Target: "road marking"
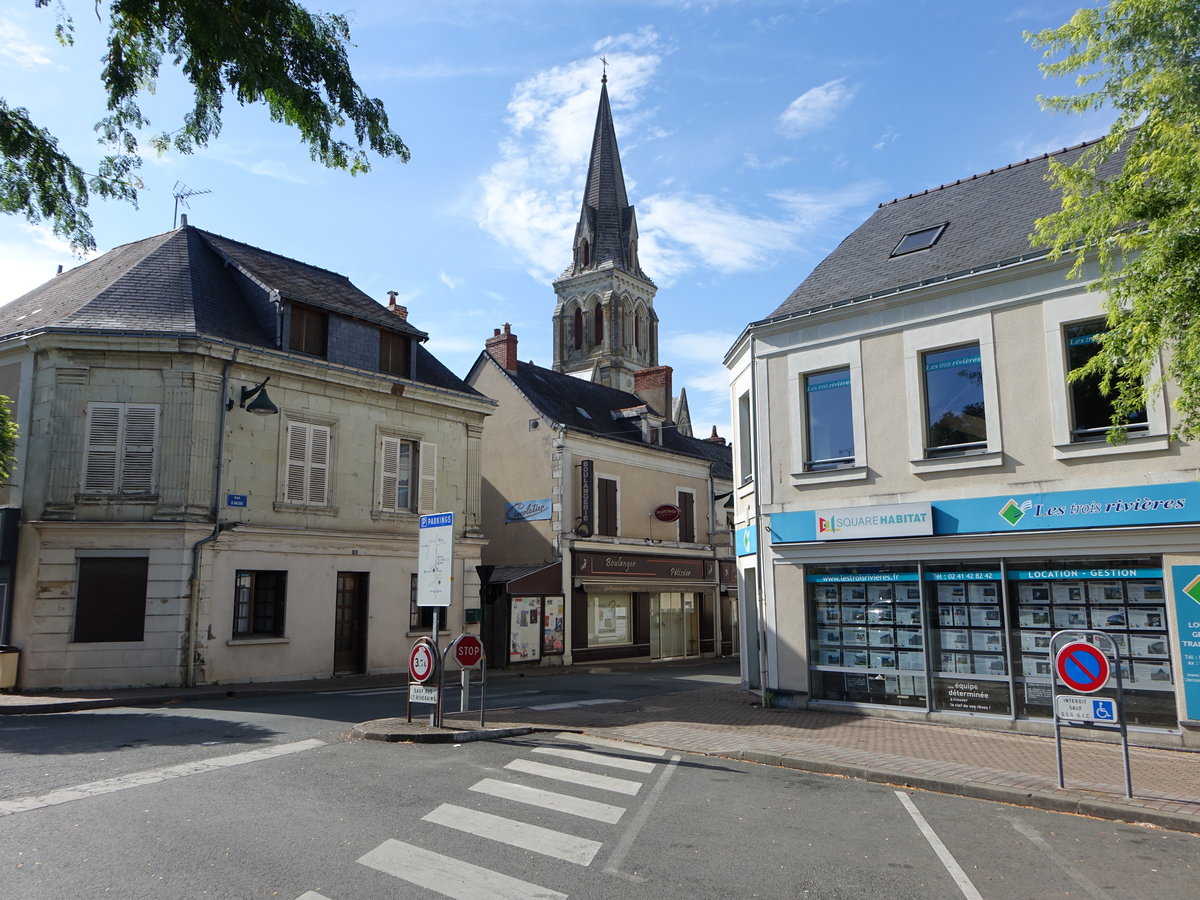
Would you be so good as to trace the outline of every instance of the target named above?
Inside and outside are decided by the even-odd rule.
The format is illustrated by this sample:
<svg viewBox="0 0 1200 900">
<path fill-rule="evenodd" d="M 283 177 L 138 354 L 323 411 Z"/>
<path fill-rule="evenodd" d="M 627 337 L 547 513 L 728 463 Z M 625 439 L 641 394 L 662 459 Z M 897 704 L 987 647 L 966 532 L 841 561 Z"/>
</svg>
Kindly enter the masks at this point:
<svg viewBox="0 0 1200 900">
<path fill-rule="evenodd" d="M 678 676 L 676 680 L 692 681 L 696 682 L 729 685 L 742 683 L 740 675 L 699 674 L 699 675 Z"/>
<path fill-rule="evenodd" d="M 421 818 L 427 821 L 481 837 L 587 867 L 602 847 L 602 843 L 535 825 L 445 803 Z"/>
<path fill-rule="evenodd" d="M 323 895 L 313 891 L 307 891 L 296 899 L 298 900 L 330 900 Z"/>
<path fill-rule="evenodd" d="M 532 775 L 566 782 L 592 788 L 620 793 L 631 796 L 636 795 L 642 786 L 640 782 L 550 765 L 522 759 L 517 759 L 507 764 L 506 768 Z"/>
<path fill-rule="evenodd" d="M 139 772 L 61 789 L 38 796 L 0 802 L 0 817 L 151 784 L 292 754 L 322 746 L 326 743 L 317 738 L 288 744 L 282 744 L 231 755 Z"/>
<path fill-rule="evenodd" d="M 540 711 L 563 710 L 588 706 L 623 703 L 628 701 L 617 699 L 611 699 L 597 698 L 592 699 L 533 706 L 527 707 L 530 709 Z"/>
<path fill-rule="evenodd" d="M 628 880 L 637 881 L 645 880 L 638 876 L 620 871 L 620 868 L 633 844 L 664 791 L 668 780 L 675 770 L 681 756 L 675 753 L 667 762 L 662 773 L 655 783 L 644 802 L 619 840 L 613 853 L 604 869 L 606 873 L 617 875 Z"/>
<path fill-rule="evenodd" d="M 320 696 L 329 696 L 333 695 L 342 696 L 374 696 L 394 694 L 401 694 L 407 691 L 407 687 L 395 687 L 391 688 L 353 689 L 314 692 Z"/>
<path fill-rule="evenodd" d="M 916 807 L 907 794 L 902 791 L 894 791 L 955 882 L 967 900 L 983 900 L 981 895 Z"/>
<path fill-rule="evenodd" d="M 471 786 L 470 790 L 514 801 L 613 824 L 617 822 L 625 812 L 624 808 L 572 796 L 493 779 L 486 778 Z"/>
<path fill-rule="evenodd" d="M 1086 874 L 1053 848 L 1045 839 L 1038 830 L 1024 823 L 1013 817 L 1005 816 L 1009 820 L 1012 827 L 1038 847 L 1072 879 L 1097 900 L 1110 900 L 1110 896 L 1099 886 L 1088 878 Z"/>
<path fill-rule="evenodd" d="M 458 900 L 477 900 L 483 896 L 493 900 L 566 900 L 567 895 L 484 868 L 393 839 L 389 839 L 360 858 L 358 862 L 373 869 Z"/>
<path fill-rule="evenodd" d="M 587 751 L 556 747 L 536 747 L 532 752 L 583 762 L 647 774 L 655 770 L 656 763 L 642 760 L 633 760 Z"/>
<path fill-rule="evenodd" d="M 593 747 L 614 749 L 622 752 L 662 758 L 667 754 L 666 749 L 652 746 L 635 744 L 628 742 L 578 734 L 563 733 L 557 736 L 568 741 L 585 744 Z"/>
</svg>

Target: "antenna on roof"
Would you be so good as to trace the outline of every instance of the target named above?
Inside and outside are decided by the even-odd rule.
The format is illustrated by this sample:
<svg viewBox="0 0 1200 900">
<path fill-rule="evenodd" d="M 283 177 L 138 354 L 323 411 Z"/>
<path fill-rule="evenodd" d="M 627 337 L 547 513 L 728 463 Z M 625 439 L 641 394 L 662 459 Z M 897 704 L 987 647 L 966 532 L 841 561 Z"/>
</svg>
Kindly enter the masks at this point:
<svg viewBox="0 0 1200 900">
<path fill-rule="evenodd" d="M 211 190 L 200 190 L 191 188 L 185 184 L 177 181 L 173 189 L 173 195 L 175 199 L 175 203 L 173 223 L 173 229 L 177 226 L 179 209 L 181 202 L 185 209 L 190 208 L 187 199 L 193 196 L 211 193 Z"/>
</svg>

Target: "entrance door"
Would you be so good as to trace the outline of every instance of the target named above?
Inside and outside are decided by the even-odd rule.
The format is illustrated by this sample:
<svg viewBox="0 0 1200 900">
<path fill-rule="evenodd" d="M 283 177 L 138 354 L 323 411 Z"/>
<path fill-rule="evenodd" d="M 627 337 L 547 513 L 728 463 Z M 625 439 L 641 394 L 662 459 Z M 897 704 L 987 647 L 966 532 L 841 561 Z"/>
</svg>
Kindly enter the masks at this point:
<svg viewBox="0 0 1200 900">
<path fill-rule="evenodd" d="M 335 629 L 334 674 L 360 674 L 366 672 L 366 631 L 368 592 L 368 573 L 356 572 L 339 572 L 337 578 Z"/>
<path fill-rule="evenodd" d="M 695 593 L 671 593 L 665 592 L 651 596 L 651 658 L 677 658 L 699 655 L 699 619 Z"/>
</svg>

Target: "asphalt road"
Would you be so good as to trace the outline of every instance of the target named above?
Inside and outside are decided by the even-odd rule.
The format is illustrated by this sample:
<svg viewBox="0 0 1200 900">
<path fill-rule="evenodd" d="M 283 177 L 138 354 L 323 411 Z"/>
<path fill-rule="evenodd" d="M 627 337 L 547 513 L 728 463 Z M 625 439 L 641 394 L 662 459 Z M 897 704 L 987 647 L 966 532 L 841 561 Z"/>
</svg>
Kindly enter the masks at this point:
<svg viewBox="0 0 1200 900">
<path fill-rule="evenodd" d="M 384 897 L 583 898 L 990 898 L 1195 898 L 1200 838 L 718 759 L 593 743 L 574 735 L 546 735 L 466 745 L 399 745 L 343 739 L 350 723 L 396 713 L 397 695 L 332 693 L 0 719 L 0 896 L 17 900 L 111 897 L 371 900 Z M 708 683 L 664 675 L 565 676 L 567 684 L 538 678 L 497 680 L 496 699 L 538 705 L 632 696 Z"/>
</svg>

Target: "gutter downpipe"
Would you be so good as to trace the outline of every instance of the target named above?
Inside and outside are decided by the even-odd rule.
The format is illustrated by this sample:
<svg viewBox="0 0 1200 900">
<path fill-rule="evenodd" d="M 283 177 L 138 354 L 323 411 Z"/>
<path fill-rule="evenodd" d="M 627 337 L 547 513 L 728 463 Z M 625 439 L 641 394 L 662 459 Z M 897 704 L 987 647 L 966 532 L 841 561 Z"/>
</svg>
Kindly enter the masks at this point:
<svg viewBox="0 0 1200 900">
<path fill-rule="evenodd" d="M 760 494 L 762 483 L 759 461 L 759 426 L 760 418 L 758 406 L 756 339 L 752 330 L 750 336 L 750 370 L 751 450 L 752 472 L 755 479 L 753 518 L 753 526 L 756 530 L 755 551 L 756 613 L 760 686 L 763 708 L 769 707 L 769 669 L 767 656 L 766 609 L 763 566 L 763 544 L 765 539 L 761 525 L 761 503 Z"/>
<path fill-rule="evenodd" d="M 194 687 L 196 676 L 196 655 L 198 639 L 198 621 L 201 554 L 204 546 L 215 541 L 221 531 L 220 510 L 220 498 L 223 485 L 224 449 L 227 415 L 226 400 L 228 393 L 230 371 L 238 356 L 238 348 L 234 348 L 232 355 L 223 365 L 219 406 L 219 428 L 218 432 L 214 491 L 212 504 L 213 518 L 213 528 L 210 534 L 196 542 L 192 548 L 192 563 L 189 584 L 190 595 L 189 604 L 187 651 L 184 687 Z"/>
</svg>

